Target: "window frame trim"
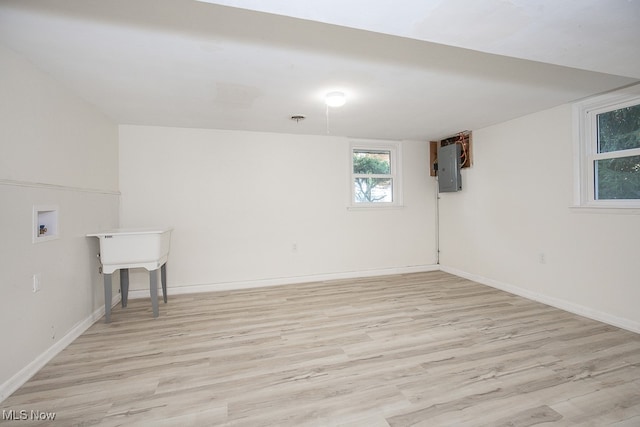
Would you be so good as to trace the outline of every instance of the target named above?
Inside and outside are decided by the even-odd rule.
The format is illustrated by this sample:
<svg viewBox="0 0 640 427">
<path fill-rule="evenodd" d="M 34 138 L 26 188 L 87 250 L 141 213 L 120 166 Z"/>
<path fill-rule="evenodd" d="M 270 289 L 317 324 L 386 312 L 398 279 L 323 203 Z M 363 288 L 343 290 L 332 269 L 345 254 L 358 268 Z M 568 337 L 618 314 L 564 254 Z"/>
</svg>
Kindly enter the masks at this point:
<svg viewBox="0 0 640 427">
<path fill-rule="evenodd" d="M 403 207 L 402 186 L 402 163 L 401 146 L 400 142 L 396 141 L 362 140 L 350 140 L 348 153 L 349 159 L 349 182 L 348 201 L 347 208 L 351 210 L 368 209 L 386 209 Z M 367 174 L 367 177 L 374 178 L 386 178 L 390 177 L 392 182 L 392 202 L 355 202 L 355 195 L 354 180 L 363 174 L 356 174 L 353 170 L 353 153 L 358 150 L 367 151 L 390 151 L 390 174 Z"/>
<path fill-rule="evenodd" d="M 640 104 L 640 83 L 580 101 L 573 104 L 573 112 L 574 178 L 574 208 L 640 209 L 640 199 L 599 200 L 595 198 L 595 174 L 594 161 L 636 155 L 640 155 L 640 148 L 620 150 L 604 153 L 597 153 L 597 115 L 603 113 L 634 105 Z"/>
</svg>

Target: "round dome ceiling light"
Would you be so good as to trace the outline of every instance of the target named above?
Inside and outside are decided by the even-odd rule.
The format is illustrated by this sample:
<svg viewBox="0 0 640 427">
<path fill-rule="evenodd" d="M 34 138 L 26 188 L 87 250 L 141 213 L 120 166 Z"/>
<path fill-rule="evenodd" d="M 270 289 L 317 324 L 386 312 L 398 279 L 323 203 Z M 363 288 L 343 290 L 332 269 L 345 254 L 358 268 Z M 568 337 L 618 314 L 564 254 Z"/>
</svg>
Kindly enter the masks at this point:
<svg viewBox="0 0 640 427">
<path fill-rule="evenodd" d="M 330 107 L 339 107 L 343 106 L 346 102 L 346 97 L 344 93 L 342 92 L 336 91 L 334 92 L 330 92 L 326 94 L 325 101 L 326 105 Z"/>
</svg>

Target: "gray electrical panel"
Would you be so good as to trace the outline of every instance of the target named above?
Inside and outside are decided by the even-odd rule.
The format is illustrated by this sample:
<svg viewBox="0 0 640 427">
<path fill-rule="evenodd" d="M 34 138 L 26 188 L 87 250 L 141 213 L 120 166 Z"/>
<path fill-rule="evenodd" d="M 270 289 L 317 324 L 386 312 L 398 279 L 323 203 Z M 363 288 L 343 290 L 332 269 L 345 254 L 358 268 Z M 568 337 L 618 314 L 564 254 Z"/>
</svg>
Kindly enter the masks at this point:
<svg viewBox="0 0 640 427">
<path fill-rule="evenodd" d="M 459 144 L 451 144 L 442 147 L 438 146 L 437 153 L 437 157 L 438 169 L 437 173 L 438 179 L 439 192 L 456 192 L 462 190 L 461 173 L 460 174 L 461 166 L 460 162 L 461 152 L 461 148 Z"/>
</svg>

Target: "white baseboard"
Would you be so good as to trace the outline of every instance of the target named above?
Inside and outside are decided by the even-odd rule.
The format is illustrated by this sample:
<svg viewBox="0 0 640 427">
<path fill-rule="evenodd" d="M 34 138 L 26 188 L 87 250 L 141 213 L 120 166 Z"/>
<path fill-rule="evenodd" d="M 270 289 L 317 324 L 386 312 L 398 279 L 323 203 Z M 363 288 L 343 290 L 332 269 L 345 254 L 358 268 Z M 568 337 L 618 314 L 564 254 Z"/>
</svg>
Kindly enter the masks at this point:
<svg viewBox="0 0 640 427">
<path fill-rule="evenodd" d="M 301 283 L 305 283 L 335 280 L 349 279 L 411 273 L 438 271 L 440 267 L 436 264 L 431 265 L 426 265 L 359 271 L 346 272 L 276 278 L 247 281 L 227 282 L 182 286 L 173 286 L 168 289 L 169 295 L 187 294 L 209 292 L 247 289 Z M 129 299 L 144 298 L 150 298 L 150 292 L 148 288 L 147 289 L 129 290 Z"/>
<path fill-rule="evenodd" d="M 0 403 L 8 397 L 17 390 L 59 353 L 76 339 L 105 314 L 105 308 L 102 306 L 72 328 L 69 332 L 47 349 L 34 360 L 18 372 L 7 381 L 0 385 Z M 114 296 L 112 304 L 114 306 L 120 302 L 121 296 L 118 294 Z"/>
<path fill-rule="evenodd" d="M 517 295 L 532 300 L 588 318 L 615 326 L 636 333 L 640 333 L 640 323 L 629 319 L 623 318 L 564 300 L 552 297 L 491 279 L 473 274 L 454 268 L 440 265 L 440 270 L 463 278 Z"/>
</svg>

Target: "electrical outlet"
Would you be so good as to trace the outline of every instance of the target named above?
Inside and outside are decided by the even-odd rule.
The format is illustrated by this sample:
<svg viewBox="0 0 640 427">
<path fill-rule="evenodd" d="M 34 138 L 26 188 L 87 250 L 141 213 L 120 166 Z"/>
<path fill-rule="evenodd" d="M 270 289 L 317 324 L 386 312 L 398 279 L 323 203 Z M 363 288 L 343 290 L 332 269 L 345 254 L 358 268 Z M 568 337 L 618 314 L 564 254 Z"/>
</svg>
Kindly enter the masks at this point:
<svg viewBox="0 0 640 427">
<path fill-rule="evenodd" d="M 34 293 L 40 291 L 41 287 L 41 274 L 39 273 L 33 275 L 33 291 Z"/>
<path fill-rule="evenodd" d="M 541 252 L 540 254 L 539 252 L 539 263 L 544 264 L 546 263 L 546 258 L 545 253 Z"/>
</svg>

